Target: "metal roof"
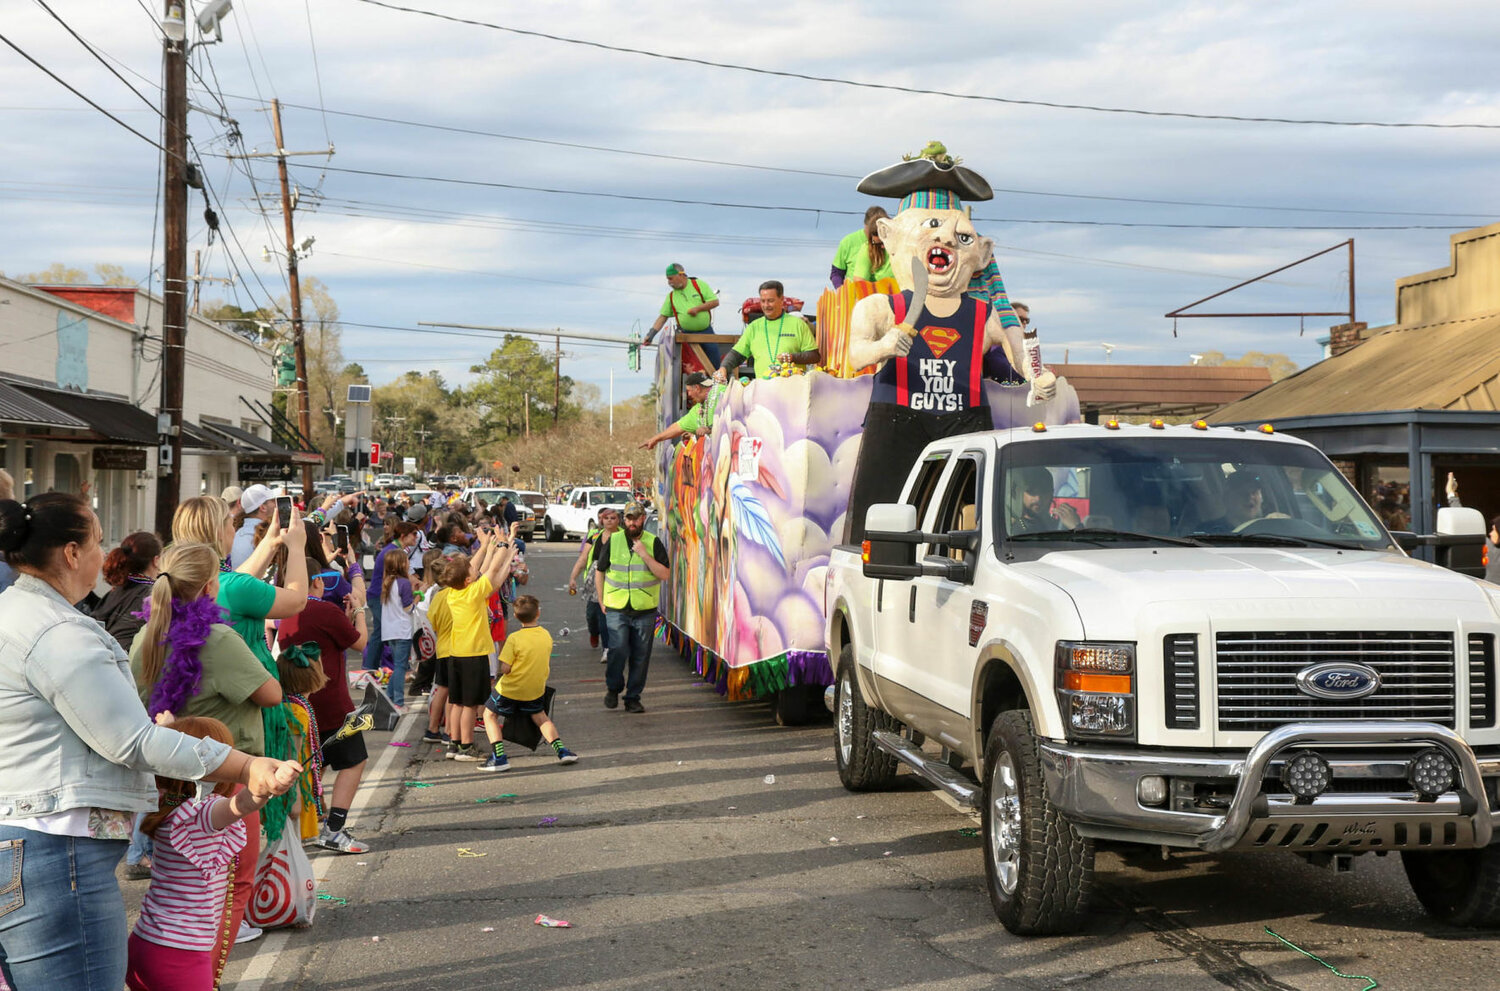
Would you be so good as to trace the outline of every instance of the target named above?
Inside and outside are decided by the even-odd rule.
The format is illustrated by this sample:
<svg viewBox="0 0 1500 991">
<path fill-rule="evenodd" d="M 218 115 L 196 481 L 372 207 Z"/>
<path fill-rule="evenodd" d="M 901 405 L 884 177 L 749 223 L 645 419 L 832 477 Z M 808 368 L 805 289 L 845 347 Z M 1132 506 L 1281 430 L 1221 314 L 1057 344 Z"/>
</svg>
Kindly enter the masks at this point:
<svg viewBox="0 0 1500 991">
<path fill-rule="evenodd" d="M 26 384 L 12 383 L 13 387 L 39 403 L 67 414 L 81 424 L 78 428 L 89 430 L 108 441 L 139 446 L 156 446 L 158 437 L 155 416 L 123 400 L 106 398 L 88 394 L 40 387 Z"/>
<path fill-rule="evenodd" d="M 1291 417 L 1417 409 L 1487 411 L 1500 410 L 1500 347 L 1496 347 L 1496 335 L 1500 330 L 1500 311 L 1456 320 L 1413 326 L 1394 325 L 1368 333 L 1365 339 L 1345 353 L 1327 358 L 1255 394 L 1217 410 L 1207 418 L 1216 423 L 1280 420 Z"/>
<path fill-rule="evenodd" d="M 89 423 L 32 397 L 13 386 L 0 381 L 0 422 L 12 423 L 30 426 L 54 427 L 89 430 Z"/>
</svg>

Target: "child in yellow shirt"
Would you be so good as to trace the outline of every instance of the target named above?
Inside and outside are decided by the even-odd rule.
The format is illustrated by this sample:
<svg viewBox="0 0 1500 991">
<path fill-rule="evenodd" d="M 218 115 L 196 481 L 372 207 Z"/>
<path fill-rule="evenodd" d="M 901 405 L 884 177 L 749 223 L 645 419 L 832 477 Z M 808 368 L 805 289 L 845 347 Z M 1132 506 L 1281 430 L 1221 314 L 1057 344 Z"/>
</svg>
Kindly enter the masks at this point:
<svg viewBox="0 0 1500 991">
<path fill-rule="evenodd" d="M 487 771 L 506 771 L 510 767 L 501 734 L 501 718 L 513 715 L 530 716 L 544 738 L 553 748 L 559 763 L 570 764 L 578 761 L 578 756 L 562 744 L 556 727 L 545 710 L 544 696 L 550 669 L 550 659 L 553 643 L 549 633 L 539 625 L 540 605 L 536 597 L 522 594 L 514 602 L 514 615 L 523 626 L 508 635 L 500 656 L 500 679 L 485 705 L 483 716 L 486 732 L 491 741 L 492 753 L 480 769 Z"/>
</svg>

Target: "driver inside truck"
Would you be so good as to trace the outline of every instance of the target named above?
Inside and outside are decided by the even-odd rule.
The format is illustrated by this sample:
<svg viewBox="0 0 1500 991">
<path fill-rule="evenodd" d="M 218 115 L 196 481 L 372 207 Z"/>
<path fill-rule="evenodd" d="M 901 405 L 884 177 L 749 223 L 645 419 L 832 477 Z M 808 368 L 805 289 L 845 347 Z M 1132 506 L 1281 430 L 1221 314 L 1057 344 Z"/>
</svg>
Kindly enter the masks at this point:
<svg viewBox="0 0 1500 991">
<path fill-rule="evenodd" d="M 1047 468 L 1039 466 L 1017 468 L 1013 474 L 1018 480 L 1018 498 L 1012 504 L 1009 530 L 1012 534 L 1063 529 L 1076 529 L 1083 523 L 1077 509 L 1067 502 L 1055 502 L 1053 476 Z"/>
</svg>

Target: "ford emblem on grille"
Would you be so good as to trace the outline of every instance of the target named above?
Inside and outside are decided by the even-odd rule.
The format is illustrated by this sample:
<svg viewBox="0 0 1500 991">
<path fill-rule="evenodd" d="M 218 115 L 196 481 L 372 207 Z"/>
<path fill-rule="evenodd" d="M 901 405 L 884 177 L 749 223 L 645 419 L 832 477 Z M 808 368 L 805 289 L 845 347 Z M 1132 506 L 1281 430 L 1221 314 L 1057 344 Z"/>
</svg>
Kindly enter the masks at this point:
<svg viewBox="0 0 1500 991">
<path fill-rule="evenodd" d="M 1297 673 L 1296 682 L 1298 689 L 1305 694 L 1317 698 L 1329 700 L 1351 700 L 1365 697 L 1376 691 L 1382 685 L 1379 673 L 1366 665 L 1349 662 L 1329 662 L 1310 666 Z"/>
</svg>

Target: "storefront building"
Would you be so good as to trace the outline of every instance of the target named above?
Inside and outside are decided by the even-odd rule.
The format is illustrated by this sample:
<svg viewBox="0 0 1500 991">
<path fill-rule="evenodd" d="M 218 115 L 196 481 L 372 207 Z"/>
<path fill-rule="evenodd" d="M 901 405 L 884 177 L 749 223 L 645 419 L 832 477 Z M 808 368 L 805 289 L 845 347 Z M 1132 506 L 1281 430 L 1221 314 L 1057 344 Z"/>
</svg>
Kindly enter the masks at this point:
<svg viewBox="0 0 1500 991">
<path fill-rule="evenodd" d="M 157 412 L 160 387 L 161 300 L 129 287 L 71 286 L 35 287 L 0 278 L 0 343 L 6 360 L 0 364 L 0 463 L 16 478 L 18 494 L 28 496 L 51 490 L 86 493 L 99 514 L 108 546 L 133 530 L 153 528 L 156 484 Z M 199 316 L 188 317 L 181 498 L 219 492 L 239 479 L 239 459 L 264 455 L 273 432 L 257 406 L 270 408 L 274 381 L 272 352 Z M 226 427 L 260 444 L 219 432 L 214 427 Z"/>
</svg>

